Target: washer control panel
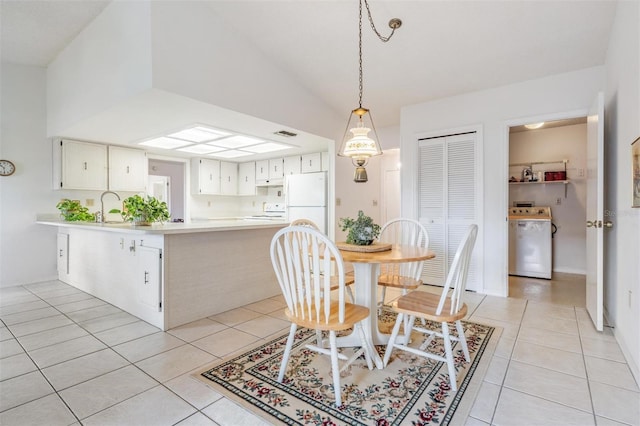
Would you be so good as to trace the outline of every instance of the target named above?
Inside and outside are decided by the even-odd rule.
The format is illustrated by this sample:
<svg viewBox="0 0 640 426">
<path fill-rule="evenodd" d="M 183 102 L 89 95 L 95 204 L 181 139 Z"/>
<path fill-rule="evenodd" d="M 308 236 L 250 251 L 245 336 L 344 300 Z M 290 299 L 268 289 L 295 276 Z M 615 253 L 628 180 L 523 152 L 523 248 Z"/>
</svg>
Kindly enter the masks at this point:
<svg viewBox="0 0 640 426">
<path fill-rule="evenodd" d="M 542 219 L 551 219 L 551 207 L 512 207 L 508 209 L 509 217 L 522 217 Z"/>
</svg>

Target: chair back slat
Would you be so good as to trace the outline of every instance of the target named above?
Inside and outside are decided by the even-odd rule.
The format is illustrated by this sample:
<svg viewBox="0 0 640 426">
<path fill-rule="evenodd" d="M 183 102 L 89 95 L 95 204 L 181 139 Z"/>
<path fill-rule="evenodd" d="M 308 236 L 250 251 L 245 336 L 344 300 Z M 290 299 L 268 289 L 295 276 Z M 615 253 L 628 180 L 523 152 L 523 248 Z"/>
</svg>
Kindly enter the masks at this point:
<svg viewBox="0 0 640 426">
<path fill-rule="evenodd" d="M 337 313 L 339 323 L 344 321 L 345 290 L 344 267 L 341 255 L 335 244 L 319 231 L 308 226 L 289 226 L 278 231 L 274 236 L 271 243 L 270 251 L 273 268 L 289 310 L 291 314 L 302 319 L 319 323 L 328 323 L 330 318 Z M 333 265 L 338 282 L 338 289 L 332 295 L 331 288 L 331 275 L 314 272 L 331 270 Z"/>
<path fill-rule="evenodd" d="M 406 245 L 428 248 L 429 242 L 429 237 L 425 227 L 416 220 L 405 218 L 398 218 L 389 221 L 382 226 L 380 237 L 380 241 L 386 243 Z M 411 262 L 388 264 L 381 265 L 381 274 L 406 276 L 414 279 L 419 280 L 422 274 L 424 261 Z"/>
<path fill-rule="evenodd" d="M 454 314 L 460 309 L 462 297 L 465 291 L 469 265 L 478 230 L 478 226 L 473 223 L 468 229 L 458 247 L 445 282 L 439 304 L 436 310 L 436 314 L 440 315 L 448 297 L 450 300 L 450 314 Z M 453 291 L 449 292 L 450 288 Z"/>
</svg>

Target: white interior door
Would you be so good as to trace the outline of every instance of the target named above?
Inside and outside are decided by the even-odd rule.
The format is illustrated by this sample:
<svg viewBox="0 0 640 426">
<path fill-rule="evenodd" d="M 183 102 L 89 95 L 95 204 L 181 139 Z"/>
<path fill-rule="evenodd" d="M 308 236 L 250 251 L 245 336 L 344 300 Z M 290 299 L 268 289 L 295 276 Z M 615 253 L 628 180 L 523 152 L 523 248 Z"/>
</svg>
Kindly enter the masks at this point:
<svg viewBox="0 0 640 426">
<path fill-rule="evenodd" d="M 419 170 L 418 177 L 419 199 L 419 220 L 425 227 L 429 235 L 429 249 L 435 253 L 436 257 L 425 262 L 422 277 L 424 284 L 443 285 L 459 244 L 470 224 L 477 224 L 481 206 L 478 152 L 476 132 L 471 132 L 451 136 L 419 139 Z M 467 289 L 475 291 L 481 290 L 481 250 L 476 248 L 473 252 L 468 274 Z M 482 247 L 482 243 L 478 241 L 475 247 Z"/>
<path fill-rule="evenodd" d="M 158 200 L 166 202 L 169 210 L 171 212 L 170 193 L 169 189 L 170 183 L 170 177 L 168 176 L 148 175 L 148 195 L 152 196 L 158 199 Z"/>
<path fill-rule="evenodd" d="M 586 205 L 587 231 L 586 264 L 587 268 L 586 287 L 586 308 L 597 330 L 603 331 L 603 267 L 604 261 L 603 257 L 604 235 L 603 229 L 604 213 L 604 94 L 599 93 L 589 112 L 587 126 L 587 198 Z"/>
</svg>

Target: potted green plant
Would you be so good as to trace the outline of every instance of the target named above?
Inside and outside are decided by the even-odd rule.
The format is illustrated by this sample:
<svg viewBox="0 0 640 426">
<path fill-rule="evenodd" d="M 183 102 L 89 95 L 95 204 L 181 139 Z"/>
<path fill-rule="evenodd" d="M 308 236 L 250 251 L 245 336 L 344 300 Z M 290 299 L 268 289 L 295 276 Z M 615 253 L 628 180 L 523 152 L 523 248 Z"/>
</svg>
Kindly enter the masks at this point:
<svg viewBox="0 0 640 426">
<path fill-rule="evenodd" d="M 81 205 L 79 200 L 62 199 L 56 206 L 60 210 L 62 218 L 66 221 L 95 221 L 95 213 L 90 213 L 87 207 Z"/>
<path fill-rule="evenodd" d="M 362 245 L 370 245 L 379 235 L 381 229 L 379 225 L 374 223 L 372 218 L 366 215 L 360 210 L 356 219 L 348 218 L 341 218 L 339 222 L 342 231 L 348 231 L 346 242 L 347 244 Z"/>
<path fill-rule="evenodd" d="M 113 209 L 108 213 L 120 213 L 124 221 L 132 222 L 135 225 L 150 225 L 155 222 L 164 222 L 170 218 L 170 214 L 166 202 L 160 201 L 156 198 L 148 195 L 146 199 L 139 195 L 134 195 L 123 200 L 123 210 Z"/>
</svg>

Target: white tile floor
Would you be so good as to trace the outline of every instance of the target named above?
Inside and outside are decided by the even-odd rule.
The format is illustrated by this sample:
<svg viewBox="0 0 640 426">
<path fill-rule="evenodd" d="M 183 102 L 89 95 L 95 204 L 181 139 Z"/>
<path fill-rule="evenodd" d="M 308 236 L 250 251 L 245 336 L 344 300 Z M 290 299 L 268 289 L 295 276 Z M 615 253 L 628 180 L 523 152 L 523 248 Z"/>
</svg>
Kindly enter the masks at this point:
<svg viewBox="0 0 640 426">
<path fill-rule="evenodd" d="M 282 314 L 283 303 L 281 297 L 275 297 L 164 332 L 100 300 L 58 281 L 0 289 L 0 425 L 35 425 L 259 425 L 263 421 L 190 377 L 193 371 L 213 361 L 286 329 L 288 325 Z M 468 294 L 467 301 L 471 319 L 503 328 L 501 338 L 467 422 L 468 425 L 604 425 L 640 425 L 640 392 L 610 330 L 600 333 L 594 330 L 584 308 L 525 299 L 505 298 Z"/>
</svg>

